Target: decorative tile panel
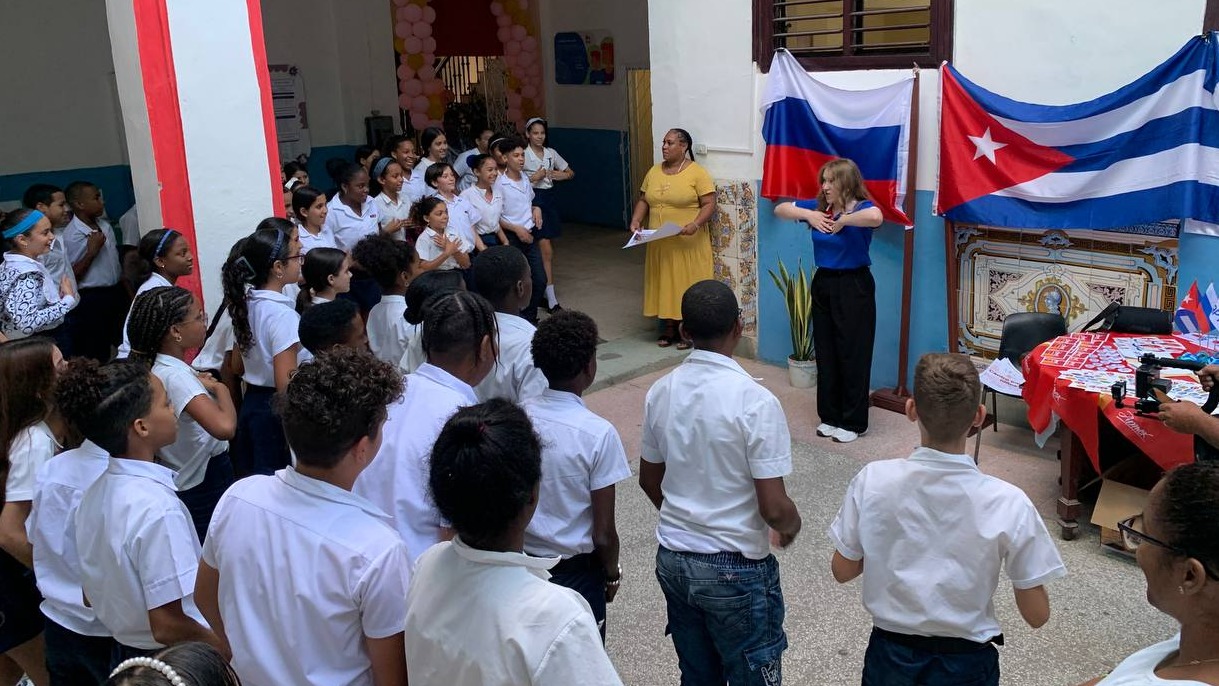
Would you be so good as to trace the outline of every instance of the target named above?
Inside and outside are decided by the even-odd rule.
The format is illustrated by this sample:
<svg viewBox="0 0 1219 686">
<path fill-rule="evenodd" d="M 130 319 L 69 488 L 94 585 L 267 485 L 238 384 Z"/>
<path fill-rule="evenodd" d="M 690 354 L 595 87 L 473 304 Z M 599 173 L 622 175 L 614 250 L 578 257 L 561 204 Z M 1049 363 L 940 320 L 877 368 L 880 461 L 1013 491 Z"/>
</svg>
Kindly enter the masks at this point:
<svg viewBox="0 0 1219 686">
<path fill-rule="evenodd" d="M 733 289 L 741 306 L 745 337 L 757 339 L 757 277 L 757 205 L 753 182 L 745 180 L 716 180 L 717 209 L 708 226 L 712 244 L 714 277 Z"/>
</svg>

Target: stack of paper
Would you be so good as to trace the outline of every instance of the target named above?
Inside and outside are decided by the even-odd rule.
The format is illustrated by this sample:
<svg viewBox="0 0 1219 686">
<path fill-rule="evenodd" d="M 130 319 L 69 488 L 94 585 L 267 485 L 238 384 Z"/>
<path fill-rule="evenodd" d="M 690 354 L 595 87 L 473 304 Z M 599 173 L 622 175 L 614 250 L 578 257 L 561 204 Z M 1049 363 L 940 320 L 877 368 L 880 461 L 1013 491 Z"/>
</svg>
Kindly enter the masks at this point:
<svg viewBox="0 0 1219 686">
<path fill-rule="evenodd" d="M 1025 381 L 1021 370 L 1017 368 L 1006 358 L 1002 358 L 995 361 L 980 373 L 980 379 L 986 386 L 1006 395 L 1021 396 L 1021 388 Z"/>
</svg>

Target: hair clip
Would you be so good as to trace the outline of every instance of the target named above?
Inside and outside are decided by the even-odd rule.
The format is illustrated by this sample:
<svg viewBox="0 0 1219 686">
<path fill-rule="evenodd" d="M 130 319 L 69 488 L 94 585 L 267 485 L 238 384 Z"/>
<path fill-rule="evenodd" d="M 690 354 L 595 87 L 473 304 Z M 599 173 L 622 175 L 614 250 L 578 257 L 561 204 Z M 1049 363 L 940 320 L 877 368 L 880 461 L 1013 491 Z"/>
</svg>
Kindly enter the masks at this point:
<svg viewBox="0 0 1219 686">
<path fill-rule="evenodd" d="M 249 261 L 244 255 L 236 259 L 233 264 L 243 282 L 250 282 L 255 278 L 256 273 Z"/>
<path fill-rule="evenodd" d="M 188 686 L 187 682 L 168 664 L 158 659 L 149 657 L 134 657 L 126 660 L 119 664 L 110 674 L 110 679 L 126 670 L 136 667 L 145 667 L 161 673 L 169 682 L 173 686 Z"/>
</svg>

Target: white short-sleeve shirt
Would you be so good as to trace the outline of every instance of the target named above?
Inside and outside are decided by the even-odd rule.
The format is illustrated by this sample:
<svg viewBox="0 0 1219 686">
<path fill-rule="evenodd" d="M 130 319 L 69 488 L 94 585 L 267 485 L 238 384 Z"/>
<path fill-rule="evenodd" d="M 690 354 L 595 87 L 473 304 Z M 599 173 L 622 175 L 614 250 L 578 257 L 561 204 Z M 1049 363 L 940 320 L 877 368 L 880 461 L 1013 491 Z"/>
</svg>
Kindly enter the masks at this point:
<svg viewBox="0 0 1219 686">
<path fill-rule="evenodd" d="M 79 287 L 72 268 L 72 264 L 67 254 L 64 238 L 65 227 L 55 228 L 56 238 L 50 250 L 37 258 L 44 265 L 50 275 L 50 280 L 55 286 L 55 295 L 58 299 L 58 287 L 61 280 L 66 276 L 71 284 L 73 292 L 77 292 Z"/>
<path fill-rule="evenodd" d="M 175 285 L 159 273 L 153 272 L 146 281 L 137 288 L 136 296 L 158 287 L 171 287 Z M 128 333 L 128 326 L 130 321 L 131 311 L 130 306 L 124 322 L 122 332 L 122 341 L 116 353 L 116 359 L 125 359 L 129 356 L 131 348 Z M 155 351 L 142 351 L 152 353 Z"/>
<path fill-rule="evenodd" d="M 77 281 L 80 288 L 106 287 L 116 285 L 121 277 L 121 267 L 114 233 L 109 223 L 103 218 L 98 217 L 97 222 L 101 232 L 105 234 L 106 239 L 104 244 L 92 261 L 84 276 Z M 88 238 L 94 231 L 78 217 L 74 217 L 65 229 L 63 236 L 65 251 L 71 263 L 79 262 L 86 254 Z"/>
<path fill-rule="evenodd" d="M 249 303 L 248 316 L 254 343 L 243 352 L 244 370 L 243 377 L 248 384 L 265 387 L 275 387 L 273 361 L 275 356 L 299 343 L 299 315 L 295 309 L 294 298 L 284 293 L 268 290 L 250 290 L 247 295 Z"/>
<path fill-rule="evenodd" d="M 502 218 L 509 223 L 522 226 L 532 230 L 535 226 L 532 213 L 534 197 L 534 190 L 526 175 L 522 173 L 521 178 L 517 181 L 511 180 L 506 173 L 501 173 L 497 179 L 496 184 L 501 190 L 503 197 Z"/>
<path fill-rule="evenodd" d="M 36 491 L 36 474 L 55 454 L 60 447 L 51 429 L 43 420 L 22 430 L 13 437 L 8 456 L 10 463 L 6 481 L 5 502 L 33 502 Z"/>
<path fill-rule="evenodd" d="M 218 605 L 233 652 L 232 665 L 244 683 L 372 686 L 371 664 L 364 638 L 387 638 L 403 631 L 411 564 L 404 545 L 386 514 L 368 501 L 337 486 L 302 475 L 290 467 L 268 476 L 253 476 L 233 484 L 218 503 L 202 553 L 203 562 L 219 571 Z"/>
<path fill-rule="evenodd" d="M 381 193 L 374 198 L 377 204 L 379 215 L 379 224 L 382 228 L 394 221 L 404 221 L 409 220 L 412 205 L 412 201 L 406 192 L 406 183 L 396 200 L 390 199 L 386 193 Z M 401 228 L 390 235 L 399 240 L 405 241 L 405 228 Z"/>
<path fill-rule="evenodd" d="M 646 396 L 641 459 L 666 465 L 657 539 L 668 550 L 698 553 L 737 552 L 753 560 L 769 556 L 768 526 L 759 512 L 754 480 L 783 477 L 791 472 L 791 440 L 783 409 L 775 396 L 757 382 L 730 356 L 694 349 L 681 365 L 653 385 Z"/>
<path fill-rule="evenodd" d="M 981 472 L 968 455 L 949 455 L 926 447 L 917 449 L 906 459 L 878 461 L 865 465 L 848 486 L 843 505 L 828 532 L 838 552 L 850 560 L 865 559 L 862 583 L 863 604 L 880 628 L 897 633 L 960 638 L 983 642 L 1002 632 L 993 610 L 993 597 L 1003 568 L 1016 590 L 1036 587 L 1067 574 L 1059 552 L 1031 501 L 1018 487 Z"/>
<path fill-rule="evenodd" d="M 222 312 L 215 328 L 207 339 L 202 349 L 192 362 L 192 367 L 200 371 L 219 370 L 225 362 L 225 356 L 235 347 L 235 334 L 230 316 L 226 308 Z"/>
<path fill-rule="evenodd" d="M 194 605 L 193 592 L 201 547 L 188 510 L 175 493 L 172 469 L 154 463 L 110 457 L 106 471 L 84 493 L 75 517 L 77 549 L 80 557 L 82 589 L 97 615 L 118 642 L 129 647 L 148 650 L 164 647 L 153 638 L 147 611 L 180 600 L 187 615 L 206 626 Z"/>
<path fill-rule="evenodd" d="M 499 220 L 503 211 L 503 190 L 497 185 L 492 185 L 491 189 L 492 199 L 487 200 L 485 191 L 477 186 L 471 186 L 462 191 L 461 196 L 475 209 L 479 216 L 474 228 L 479 235 L 494 234 L 500 230 Z"/>
<path fill-rule="evenodd" d="M 438 195 L 445 202 L 448 211 L 449 223 L 446 231 L 454 233 L 461 237 L 465 243 L 473 247 L 475 239 L 476 225 L 482 218 L 481 214 L 463 195 L 455 195 L 448 199 Z"/>
<path fill-rule="evenodd" d="M 458 176 L 458 190 L 463 191 L 476 183 L 476 175 L 470 165 L 472 158 L 483 153 L 476 147 L 461 153 L 454 162 L 453 167 L 455 172 Z"/>
<path fill-rule="evenodd" d="M 594 551 L 593 530 L 592 492 L 611 486 L 631 476 L 631 471 L 621 439 L 612 424 L 587 408 L 580 397 L 572 393 L 547 389 L 542 394 L 522 404 L 542 444 L 542 474 L 537 509 L 525 533 L 525 551 L 534 556 L 567 558 Z"/>
<path fill-rule="evenodd" d="M 416 240 L 415 249 L 421 262 L 433 260 L 443 255 L 441 248 L 434 243 L 434 239 L 439 235 L 435 230 L 427 227 Z M 450 229 L 445 232 L 450 241 L 458 241 L 461 252 L 468 253 L 473 250 L 473 244 L 467 241 L 458 233 Z M 451 255 L 435 269 L 450 270 L 461 268 L 455 258 Z"/>
<path fill-rule="evenodd" d="M 37 488 L 27 526 L 38 587 L 44 599 L 40 607 L 44 615 L 58 624 L 79 635 L 108 637 L 110 633 L 97 617 L 93 609 L 83 604 L 80 564 L 75 534 L 75 515 L 84 493 L 108 468 L 109 453 L 87 439 L 79 448 L 60 453 L 42 466 L 37 475 Z"/>
<path fill-rule="evenodd" d="M 406 348 L 402 358 L 398 365 L 401 371 L 407 374 L 412 373 L 428 361 L 422 347 L 422 324 L 408 324 Z"/>
<path fill-rule="evenodd" d="M 394 525 L 404 540 L 413 563 L 429 547 L 439 542 L 442 519 L 428 491 L 429 460 L 433 446 L 445 423 L 461 407 L 477 404 L 478 400 L 469 386 L 444 370 L 430 364 L 425 364 L 406 377 L 403 397 L 388 407 L 388 417 L 382 430 L 382 446 L 367 469 L 357 479 L 352 491 L 370 501 L 393 518 Z"/>
<path fill-rule="evenodd" d="M 336 194 L 327 205 L 328 212 L 324 227 L 330 229 L 334 236 L 337 247 L 349 253 L 361 239 L 369 235 L 376 235 L 379 231 L 379 213 L 376 201 L 371 197 L 365 198 L 358 216 L 352 209 L 342 202 L 340 195 Z"/>
<path fill-rule="evenodd" d="M 306 255 L 310 250 L 321 247 L 338 248 L 338 244 L 331 228 L 325 223 L 316 235 L 312 233 L 298 223 L 298 236 L 301 246 L 301 255 Z"/>
<path fill-rule="evenodd" d="M 176 471 L 175 483 L 178 490 L 183 491 L 191 488 L 202 482 L 210 459 L 228 449 L 228 442 L 214 437 L 184 409 L 193 399 L 200 396 L 212 397 L 198 378 L 196 372 L 184 361 L 169 355 L 157 354 L 152 373 L 162 381 L 179 422 L 178 439 L 171 445 L 163 447 L 158 453 L 165 465 Z"/>
<path fill-rule="evenodd" d="M 1127 657 L 1104 678 L 1096 686 L 1208 686 L 1202 682 L 1193 680 L 1166 680 L 1156 675 L 1155 671 L 1170 655 L 1179 650 L 1180 633 L 1173 638 L 1144 648 Z"/>
<path fill-rule="evenodd" d="M 459 537 L 432 548 L 419 561 L 407 599 L 406 652 L 412 683 L 470 686 L 566 685 L 573 684 L 617 685 L 622 683 L 605 651 L 589 605 L 576 591 L 550 583 L 548 570 L 557 562 L 557 558 L 538 558 L 519 553 L 489 552 L 468 547 Z"/>
<path fill-rule="evenodd" d="M 552 148 L 546 147 L 540 157 L 536 154 L 531 146 L 527 146 L 525 150 L 525 157 L 524 172 L 525 176 L 530 177 L 542 168 L 554 171 L 562 171 L 569 168 L 568 164 L 557 151 Z M 545 178 L 533 183 L 533 188 L 543 190 L 553 188 L 555 182 L 551 179 Z"/>
<path fill-rule="evenodd" d="M 495 398 L 502 398 L 518 404 L 542 394 L 548 386 L 545 376 L 534 366 L 531 346 L 536 327 L 521 317 L 496 311 L 499 354 L 495 366 L 483 381 L 474 388 L 480 402 Z"/>
<path fill-rule="evenodd" d="M 405 296 L 386 294 L 381 297 L 381 301 L 370 310 L 366 327 L 370 347 L 375 357 L 390 364 L 398 365 L 404 355 L 409 338 L 410 324 L 405 321 L 406 304 Z"/>
</svg>

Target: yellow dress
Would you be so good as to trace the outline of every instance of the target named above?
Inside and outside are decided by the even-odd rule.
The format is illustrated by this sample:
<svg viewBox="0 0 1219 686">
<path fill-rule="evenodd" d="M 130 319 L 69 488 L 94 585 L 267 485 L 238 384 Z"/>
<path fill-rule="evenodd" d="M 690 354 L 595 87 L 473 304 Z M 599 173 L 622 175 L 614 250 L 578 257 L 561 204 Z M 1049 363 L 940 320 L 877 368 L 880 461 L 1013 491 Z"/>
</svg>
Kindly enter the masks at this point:
<svg viewBox="0 0 1219 686">
<path fill-rule="evenodd" d="M 697 282 L 713 278 L 712 249 L 708 230 L 705 226 L 690 236 L 675 236 L 647 244 L 644 274 L 644 315 L 674 320 L 681 320 L 681 299 L 687 289 Z M 699 164 L 691 162 L 680 172 L 673 175 L 664 174 L 659 164 L 651 167 L 640 188 L 649 207 L 646 228 L 657 228 L 669 222 L 683 226 L 695 220 L 699 210 L 699 196 L 715 192 L 714 180 Z"/>
</svg>

